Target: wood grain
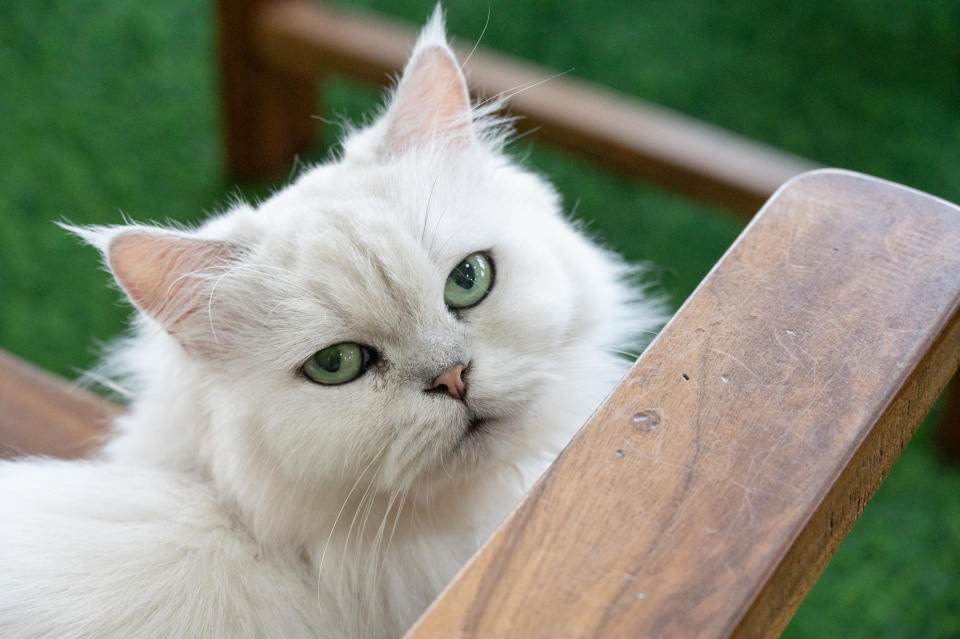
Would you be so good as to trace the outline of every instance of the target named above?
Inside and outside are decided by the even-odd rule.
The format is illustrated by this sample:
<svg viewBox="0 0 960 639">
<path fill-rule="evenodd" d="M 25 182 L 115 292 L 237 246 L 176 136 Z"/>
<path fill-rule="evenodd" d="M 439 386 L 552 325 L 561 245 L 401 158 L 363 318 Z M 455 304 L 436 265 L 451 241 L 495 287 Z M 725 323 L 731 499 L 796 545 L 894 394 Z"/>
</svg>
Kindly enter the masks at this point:
<svg viewBox="0 0 960 639">
<path fill-rule="evenodd" d="M 518 508 L 407 635 L 409 639 L 460 637 L 777 637 L 960 361 L 960 208 L 900 186 L 848 172 L 818 171 L 798 178 L 777 193 Z"/>
<path fill-rule="evenodd" d="M 120 412 L 119 408 L 95 395 L 0 351 L 0 458 L 39 454 L 65 458 L 85 457 L 102 443 L 109 420 Z"/>
<path fill-rule="evenodd" d="M 482 97 L 511 94 L 510 107 L 520 131 L 532 131 L 536 138 L 593 159 L 621 173 L 641 177 L 694 198 L 733 209 L 749 218 L 784 181 L 815 167 L 812 163 L 668 110 L 568 76 L 556 77 L 556 72 L 482 49 L 468 56 L 469 51 L 459 51 L 460 60 L 470 59 L 465 68 L 473 92 Z M 256 21 L 255 46 L 260 56 L 274 67 L 307 79 L 331 73 L 343 74 L 381 86 L 402 68 L 411 51 L 416 32 L 413 28 L 370 15 L 355 16 L 302 0 L 265 2 Z"/>
</svg>

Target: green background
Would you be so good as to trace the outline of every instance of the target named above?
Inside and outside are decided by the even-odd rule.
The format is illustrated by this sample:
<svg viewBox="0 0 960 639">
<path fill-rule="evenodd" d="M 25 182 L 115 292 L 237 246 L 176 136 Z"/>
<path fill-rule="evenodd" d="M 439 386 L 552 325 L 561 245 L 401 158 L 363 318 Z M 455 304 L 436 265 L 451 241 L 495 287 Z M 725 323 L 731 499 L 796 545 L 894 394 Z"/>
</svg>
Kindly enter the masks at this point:
<svg viewBox="0 0 960 639">
<path fill-rule="evenodd" d="M 70 378 L 93 363 L 101 345 L 122 331 L 129 310 L 103 273 L 95 254 L 52 223 L 120 223 L 122 219 L 195 221 L 224 206 L 239 189 L 223 176 L 211 6 L 201 1 L 70 0 L 61 2 L 4 2 L 0 11 L 0 347 Z M 475 42 L 491 12 L 483 44 L 675 109 L 824 164 L 854 169 L 903 183 L 960 203 L 960 3 L 951 1 L 719 2 L 708 0 L 653 2 L 493 0 L 447 5 L 450 30 L 462 44 Z M 960 471 L 936 457 L 929 423 L 921 429 L 792 622 L 786 637 L 960 637 Z M 587 163 L 533 145 L 525 138 L 513 146 L 526 162 L 554 178 L 567 204 L 597 235 L 632 259 L 655 262 L 662 287 L 679 305 L 735 237 L 743 223 L 727 213 L 702 207 L 638 182 L 616 178 Z M 376 95 L 336 79 L 323 89 L 324 116 L 357 118 L 376 101 Z M 389 2 L 356 2 L 415 23 L 424 21 L 433 0 L 397 0 Z M 324 146 L 333 142 L 336 126 L 322 131 Z M 268 192 L 271 184 L 242 190 L 251 196 Z"/>
</svg>

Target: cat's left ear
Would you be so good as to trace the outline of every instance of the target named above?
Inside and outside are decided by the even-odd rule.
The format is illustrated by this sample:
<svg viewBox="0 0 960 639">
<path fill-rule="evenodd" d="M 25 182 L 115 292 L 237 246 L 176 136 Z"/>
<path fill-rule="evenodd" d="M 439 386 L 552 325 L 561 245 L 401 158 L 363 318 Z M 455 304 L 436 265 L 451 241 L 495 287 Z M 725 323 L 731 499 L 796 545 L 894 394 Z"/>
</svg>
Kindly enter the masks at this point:
<svg viewBox="0 0 960 639">
<path fill-rule="evenodd" d="M 217 279 L 241 252 L 240 247 L 230 242 L 198 238 L 190 234 L 147 227 L 103 227 L 81 228 L 65 226 L 102 251 L 111 272 L 134 305 L 157 322 L 188 351 L 195 353 L 208 352 L 218 341 L 212 327 L 213 320 L 210 316 L 211 295 Z"/>
<path fill-rule="evenodd" d="M 442 11 L 439 4 L 420 36 L 395 92 L 386 115 L 388 125 L 385 143 L 390 150 L 401 151 L 416 148 L 425 148 L 434 144 L 447 147 L 467 147 L 474 139 L 470 100 L 466 82 L 460 67 L 446 41 Z"/>
</svg>

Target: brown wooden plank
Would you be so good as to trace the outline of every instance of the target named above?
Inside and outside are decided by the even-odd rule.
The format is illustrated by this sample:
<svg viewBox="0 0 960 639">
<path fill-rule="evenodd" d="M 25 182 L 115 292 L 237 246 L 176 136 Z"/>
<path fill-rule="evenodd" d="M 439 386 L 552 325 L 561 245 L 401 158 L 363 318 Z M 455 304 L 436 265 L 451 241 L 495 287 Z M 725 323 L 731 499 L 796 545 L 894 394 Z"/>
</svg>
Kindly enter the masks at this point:
<svg viewBox="0 0 960 639">
<path fill-rule="evenodd" d="M 67 458 L 75 458 L 87 455 L 100 445 L 106 433 L 107 421 L 121 411 L 118 407 L 89 392 L 0 351 L 0 458 L 22 455 L 39 454 Z"/>
<path fill-rule="evenodd" d="M 483 637 L 774 637 L 782 629 L 960 361 L 960 207 L 874 178 L 838 171 L 819 171 L 794 180 L 772 199 L 523 502 L 407 635 L 412 638 Z"/>
<path fill-rule="evenodd" d="M 317 113 L 316 92 L 316 78 L 305 78 L 268 64 L 259 56 L 253 44 L 254 19 L 260 8 L 277 2 L 277 0 L 217 0 L 222 119 L 227 168 L 232 177 L 243 180 L 267 180 L 289 171 L 297 155 L 306 152 L 314 142 L 315 121 L 311 117 Z"/>
<path fill-rule="evenodd" d="M 741 212 L 749 218 L 784 181 L 815 167 L 812 163 L 682 115 L 568 76 L 544 81 L 555 75 L 553 71 L 481 49 L 471 55 L 466 69 L 472 90 L 481 96 L 516 93 L 509 103 L 511 112 L 522 117 L 516 122 L 521 131 L 533 130 L 538 139 L 595 159 L 616 171 L 647 179 L 689 196 Z M 329 73 L 342 73 L 380 86 L 407 61 L 416 33 L 413 28 L 369 15 L 352 15 L 300 0 L 287 0 L 263 5 L 255 38 L 260 55 L 277 67 L 307 78 Z M 460 51 L 459 58 L 467 59 L 466 51 Z"/>
</svg>

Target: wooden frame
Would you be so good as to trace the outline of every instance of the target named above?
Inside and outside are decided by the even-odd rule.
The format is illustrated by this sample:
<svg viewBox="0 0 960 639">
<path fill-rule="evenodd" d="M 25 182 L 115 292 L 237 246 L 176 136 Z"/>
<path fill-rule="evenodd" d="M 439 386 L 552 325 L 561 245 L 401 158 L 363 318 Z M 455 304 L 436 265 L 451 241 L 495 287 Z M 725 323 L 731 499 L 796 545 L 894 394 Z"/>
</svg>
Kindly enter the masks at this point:
<svg viewBox="0 0 960 639">
<path fill-rule="evenodd" d="M 665 636 L 740 637 L 775 636 L 782 630 L 960 361 L 960 208 L 905 188 L 848 172 L 820 171 L 793 180 L 773 197 L 620 385 L 511 516 L 413 628 L 407 636 Z M 347 16 L 292 0 L 219 0 L 229 168 L 237 177 L 270 178 L 313 139 L 314 83 L 318 74 L 345 72 L 377 83 L 404 61 L 413 30 Z M 593 156 L 610 166 L 750 215 L 772 190 L 810 164 L 665 111 L 567 78 L 528 90 L 513 103 L 524 127 L 537 127 L 540 138 Z M 116 407 L 0 353 L 0 453 L 79 457 L 96 448 Z M 550 72 L 481 51 L 473 57 L 471 75 L 483 96 L 549 77 Z M 960 448 L 960 429 L 944 429 L 942 438 Z"/>
<path fill-rule="evenodd" d="M 620 384 L 515 511 L 407 635 L 411 638 L 459 637 L 774 637 L 782 630 L 960 362 L 960 207 L 900 186 L 853 173 L 830 170 L 811 173 L 790 182 L 771 199 Z M 95 446 L 106 418 L 116 410 L 98 399 L 6 357 L 0 359 L 0 432 L 6 452 L 75 456 Z"/>
<path fill-rule="evenodd" d="M 471 55 L 460 50 L 472 91 L 480 97 L 515 94 L 509 105 L 520 131 L 532 131 L 537 139 L 592 158 L 615 170 L 643 178 L 701 200 L 730 208 L 750 217 L 779 186 L 797 174 L 815 168 L 815 164 L 660 107 L 569 77 L 554 77 L 552 71 L 480 48 Z M 271 137 L 272 130 L 282 130 L 291 123 L 312 126 L 308 104 L 298 100 L 283 114 L 271 109 L 259 116 L 267 123 L 257 127 L 246 121 L 256 113 L 261 99 L 249 96 L 249 85 L 261 81 L 264 73 L 276 72 L 280 84 L 295 78 L 311 86 L 328 74 L 341 74 L 380 86 L 403 67 L 415 41 L 416 29 L 374 16 L 356 16 L 304 0 L 219 0 L 226 135 L 229 163 L 237 177 L 269 179 L 288 169 L 294 155 L 304 149 L 298 136 Z M 257 156 L 256 149 L 270 148 L 272 152 Z M 278 148 L 286 144 L 285 155 Z"/>
<path fill-rule="evenodd" d="M 107 423 L 121 411 L 118 407 L 78 387 L 69 384 L 59 378 L 0 351 L 0 458 L 28 455 L 47 455 L 69 459 L 84 457 L 103 443 Z"/>
</svg>

